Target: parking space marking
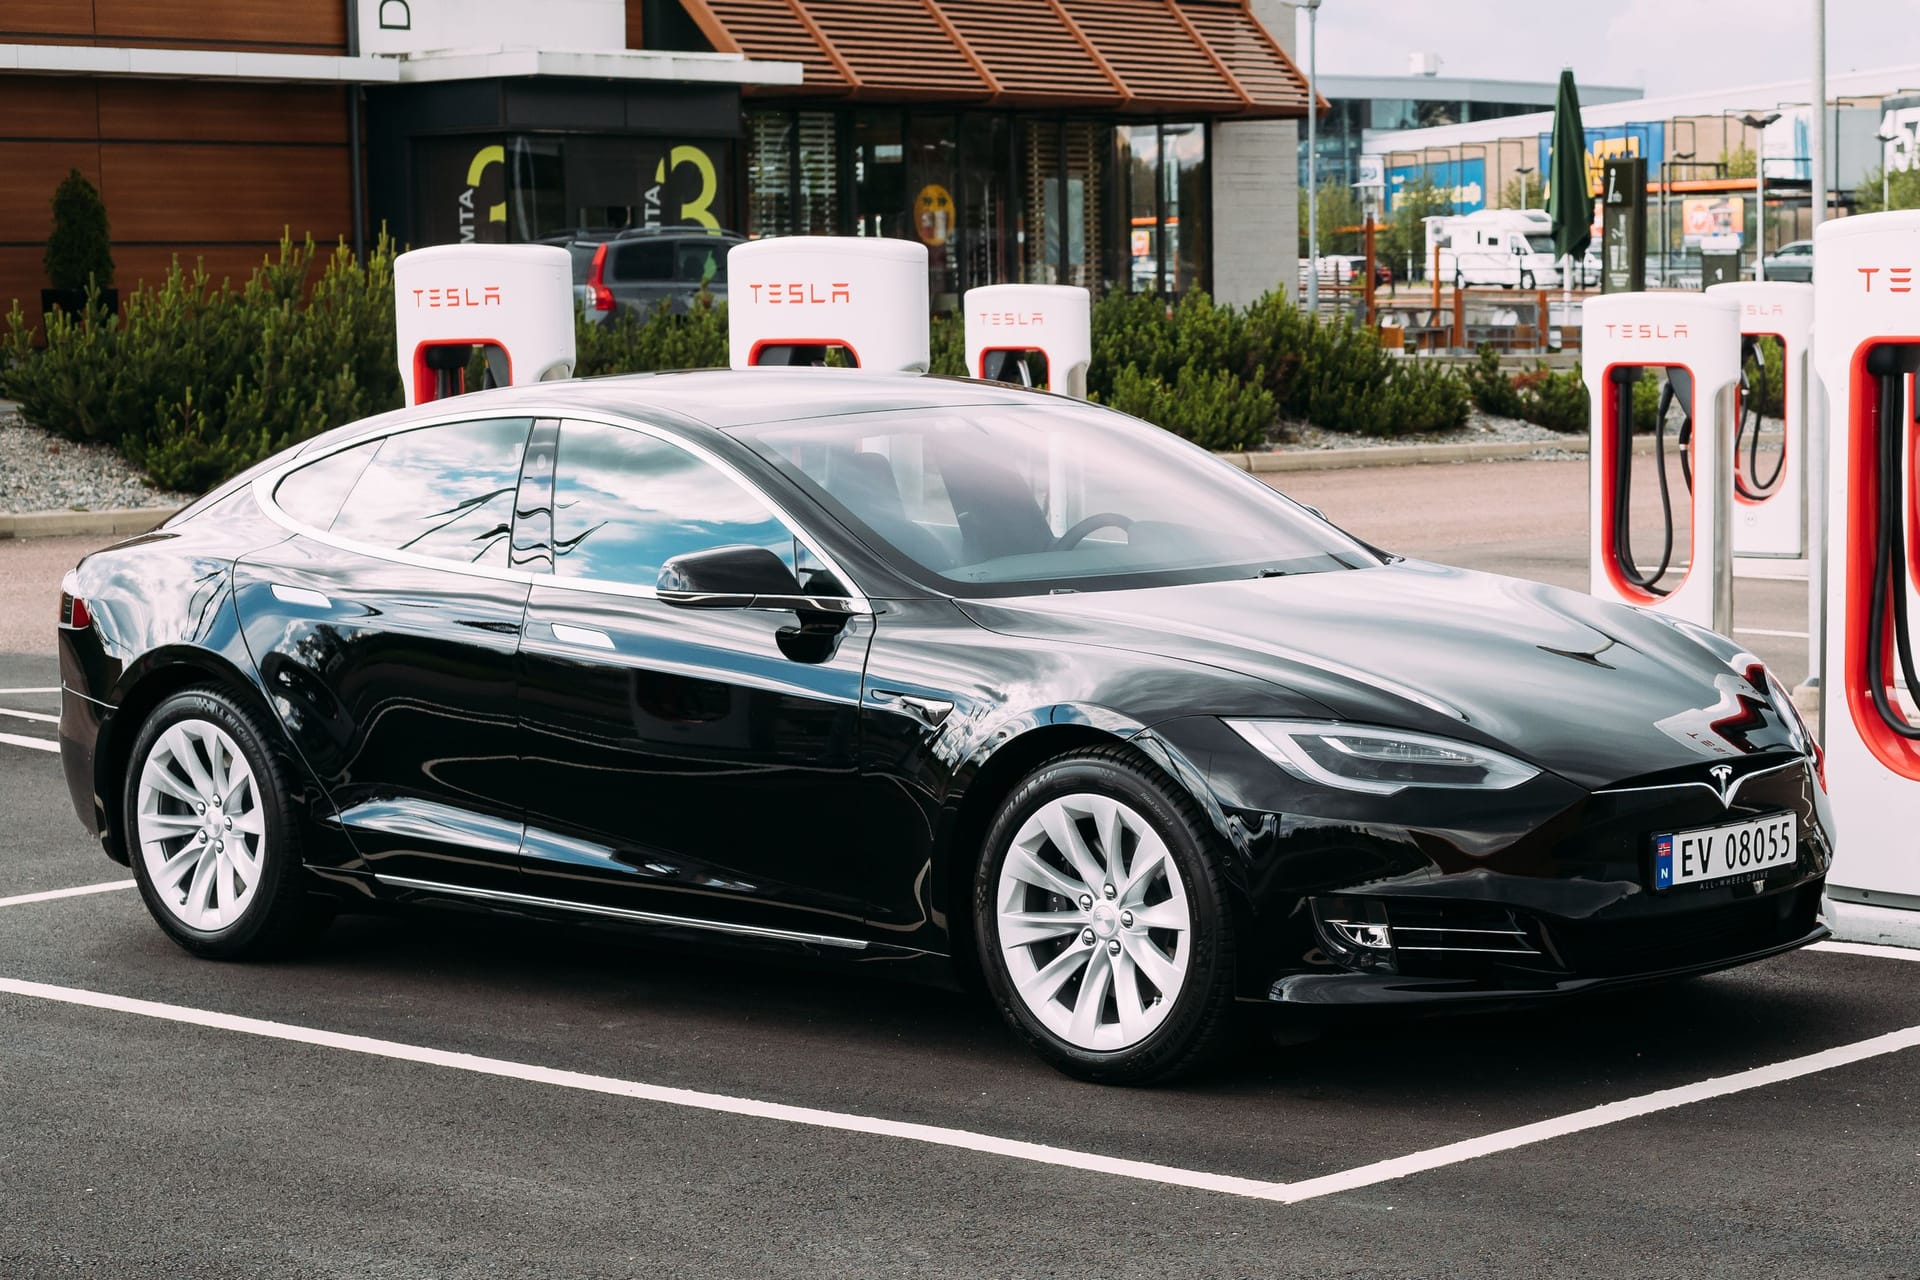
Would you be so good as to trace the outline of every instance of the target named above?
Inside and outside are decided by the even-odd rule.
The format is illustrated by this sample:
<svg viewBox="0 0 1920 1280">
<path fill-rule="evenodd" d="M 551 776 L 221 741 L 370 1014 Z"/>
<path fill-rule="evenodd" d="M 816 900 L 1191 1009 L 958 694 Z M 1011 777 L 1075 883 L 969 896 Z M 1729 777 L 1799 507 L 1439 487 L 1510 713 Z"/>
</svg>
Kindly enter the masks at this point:
<svg viewBox="0 0 1920 1280">
<path fill-rule="evenodd" d="M 54 753 L 59 751 L 59 744 L 53 740 L 6 733 L 0 733 L 0 744 L 17 746 Z"/>
<path fill-rule="evenodd" d="M 1788 630 L 1735 626 L 1732 631 L 1740 634 L 1744 634 L 1778 638 L 1806 639 L 1810 637 L 1807 631 Z"/>
<path fill-rule="evenodd" d="M 0 993 L 88 1007 L 486 1075 L 671 1105 L 963 1149 L 1045 1164 L 1284 1203 L 1289 1199 L 1287 1184 L 1204 1172 L 1054 1147 L 953 1128 L 891 1120 L 575 1072 L 445 1050 L 47 984 L 0 978 Z"/>
<path fill-rule="evenodd" d="M 0 908 L 90 895 L 133 888 L 136 884 L 132 879 L 122 880 L 0 898 Z"/>
<path fill-rule="evenodd" d="M 1920 962 L 1920 949 L 1878 944 L 1859 943 L 1831 940 L 1811 945 L 1807 950 L 1831 952 L 1913 962 Z"/>
<path fill-rule="evenodd" d="M 0 715 L 10 716 L 45 723 L 58 723 L 59 719 L 58 715 L 39 712 L 35 712 L 3 707 L 0 707 Z"/>
<path fill-rule="evenodd" d="M 1417 1174 L 1671 1109 L 1768 1086 L 1920 1046 L 1920 1026 L 1913 1026 L 1864 1040 L 1777 1063 L 1600 1106 L 1331 1175 L 1288 1184 L 1288 1201 L 1294 1202 L 1340 1193 Z"/>
<path fill-rule="evenodd" d="M 49 984 L 0 978 L 0 993 L 85 1007 L 491 1076 L 663 1104 L 915 1142 L 1289 1205 L 1350 1191 L 1699 1102 L 1769 1086 L 1920 1046 L 1920 1025 L 1843 1046 L 1693 1084 L 1676 1087 L 1333 1174 L 1290 1183 L 1219 1174 L 1050 1146 L 965 1130 L 879 1118 L 601 1076 Z"/>
<path fill-rule="evenodd" d="M 44 694 L 59 693 L 61 690 L 59 686 L 47 687 L 0 688 L 0 696 L 19 694 Z"/>
</svg>

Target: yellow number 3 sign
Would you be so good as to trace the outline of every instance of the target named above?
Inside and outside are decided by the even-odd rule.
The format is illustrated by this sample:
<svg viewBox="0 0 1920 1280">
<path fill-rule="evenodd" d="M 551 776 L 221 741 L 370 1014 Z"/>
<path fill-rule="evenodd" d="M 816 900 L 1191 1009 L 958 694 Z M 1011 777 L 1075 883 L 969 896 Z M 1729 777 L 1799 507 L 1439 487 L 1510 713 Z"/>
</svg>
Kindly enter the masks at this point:
<svg viewBox="0 0 1920 1280">
<path fill-rule="evenodd" d="M 721 230 L 719 221 L 709 207 L 718 193 L 716 168 L 710 156 L 700 148 L 686 144 L 673 147 L 668 156 L 659 162 L 656 172 L 656 182 L 664 186 L 670 169 L 676 170 L 683 166 L 692 166 L 699 176 L 701 185 L 695 198 L 680 205 L 679 219 L 696 223 L 714 231 Z"/>
</svg>

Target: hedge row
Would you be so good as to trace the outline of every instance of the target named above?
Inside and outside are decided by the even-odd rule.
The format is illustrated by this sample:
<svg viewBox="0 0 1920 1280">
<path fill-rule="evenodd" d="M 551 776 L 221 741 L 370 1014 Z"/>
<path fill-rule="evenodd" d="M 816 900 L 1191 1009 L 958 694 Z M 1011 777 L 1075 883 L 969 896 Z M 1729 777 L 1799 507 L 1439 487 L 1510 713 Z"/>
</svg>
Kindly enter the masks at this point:
<svg viewBox="0 0 1920 1280">
<path fill-rule="evenodd" d="M 0 355 L 0 394 L 19 401 L 29 419 L 65 437 L 116 444 L 161 486 L 202 490 L 278 449 L 337 424 L 399 406 L 403 394 L 394 358 L 393 243 L 384 236 L 362 264 L 342 245 L 324 253 L 288 239 L 239 286 L 175 264 L 161 281 L 128 294 L 123 316 L 54 314 L 38 327 L 14 303 Z M 1094 306 L 1090 391 L 1095 398 L 1214 449 L 1242 449 L 1263 445 L 1282 416 L 1337 431 L 1385 436 L 1463 426 L 1476 384 L 1450 370 L 1393 356 L 1365 328 L 1306 317 L 1280 293 L 1238 309 L 1193 292 L 1172 306 L 1157 296 L 1113 294 Z M 577 326 L 578 375 L 724 366 L 728 358 L 726 306 L 703 297 L 682 314 L 622 315 L 609 323 Z M 963 375 L 963 335 L 958 321 L 936 317 L 932 331 L 932 372 Z"/>
</svg>

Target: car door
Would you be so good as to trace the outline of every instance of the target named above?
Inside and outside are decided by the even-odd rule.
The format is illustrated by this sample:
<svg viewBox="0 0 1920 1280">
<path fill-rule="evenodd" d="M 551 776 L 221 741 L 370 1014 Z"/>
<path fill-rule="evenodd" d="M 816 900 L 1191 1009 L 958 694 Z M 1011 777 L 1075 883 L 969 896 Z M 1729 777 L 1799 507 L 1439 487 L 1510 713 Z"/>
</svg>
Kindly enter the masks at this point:
<svg viewBox="0 0 1920 1280">
<path fill-rule="evenodd" d="M 532 421 L 519 417 L 471 419 L 397 431 L 309 459 L 274 482 L 268 510 L 294 533 L 288 540 L 243 558 L 235 567 L 235 601 L 251 653 L 289 735 L 327 791 L 366 867 L 383 877 L 494 888 L 514 887 L 523 818 L 517 756 L 516 653 L 531 575 L 513 562 L 509 530 Z"/>
<path fill-rule="evenodd" d="M 857 812 L 860 687 L 874 620 L 759 491 L 702 446 L 632 425 L 568 420 L 560 425 L 552 509 L 553 574 L 532 584 L 521 656 L 529 892 L 542 897 L 727 926 L 846 936 L 887 911 L 874 903 Z M 773 548 L 820 599 L 821 612 L 776 608 L 691 608 L 664 602 L 654 590 L 661 566 L 674 556 L 740 544 Z"/>
</svg>

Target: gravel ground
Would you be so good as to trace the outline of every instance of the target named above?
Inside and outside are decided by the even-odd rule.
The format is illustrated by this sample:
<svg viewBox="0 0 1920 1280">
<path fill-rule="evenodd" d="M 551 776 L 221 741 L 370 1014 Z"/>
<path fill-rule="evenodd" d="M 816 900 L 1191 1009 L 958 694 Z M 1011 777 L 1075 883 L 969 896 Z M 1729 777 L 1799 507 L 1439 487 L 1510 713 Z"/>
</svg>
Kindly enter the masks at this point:
<svg viewBox="0 0 1920 1280">
<path fill-rule="evenodd" d="M 25 422 L 16 410 L 0 409 L 0 510 L 9 513 L 58 510 L 99 510 L 180 506 L 191 500 L 190 496 L 154 488 L 115 448 L 65 441 Z"/>
<path fill-rule="evenodd" d="M 1368 436 L 1324 430 L 1302 421 L 1281 421 L 1276 448 L 1317 450 L 1378 447 L 1409 444 L 1486 443 L 1520 443 L 1566 441 L 1570 436 L 1520 419 L 1495 417 L 1473 407 L 1466 427 L 1452 431 L 1411 433 L 1391 436 Z"/>
</svg>

